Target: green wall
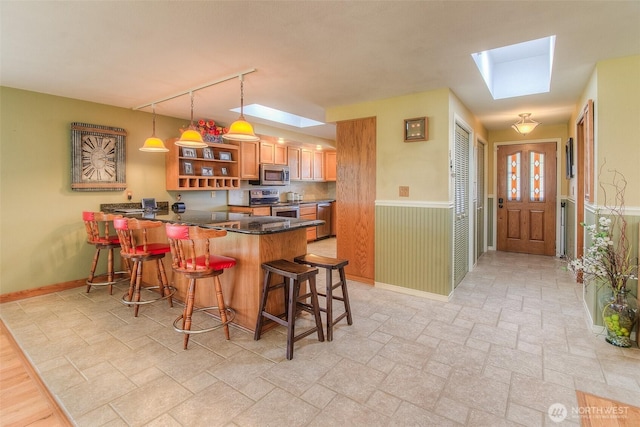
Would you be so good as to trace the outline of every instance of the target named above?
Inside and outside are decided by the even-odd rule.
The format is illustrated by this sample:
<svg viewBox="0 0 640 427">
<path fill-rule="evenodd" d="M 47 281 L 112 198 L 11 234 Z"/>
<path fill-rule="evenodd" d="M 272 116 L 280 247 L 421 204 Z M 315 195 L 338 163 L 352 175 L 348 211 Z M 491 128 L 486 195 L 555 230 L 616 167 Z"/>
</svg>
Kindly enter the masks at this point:
<svg viewBox="0 0 640 427">
<path fill-rule="evenodd" d="M 165 156 L 161 153 L 144 153 L 137 150 L 151 133 L 152 117 L 150 113 L 115 107 L 4 87 L 0 87 L 0 166 L 2 173 L 0 188 L 0 293 L 4 294 L 83 278 L 87 276 L 93 254 L 92 248 L 85 243 L 86 236 L 81 218 L 82 210 L 98 210 L 101 203 L 114 203 L 127 202 L 125 191 L 107 192 L 77 192 L 70 189 L 71 177 L 70 122 L 79 122 L 124 128 L 128 133 L 126 141 L 126 175 L 128 188 L 133 194 L 133 201 L 139 201 L 143 197 L 154 197 L 159 200 L 169 200 L 169 195 L 165 190 Z M 159 116 L 156 125 L 156 134 L 163 139 L 177 136 L 179 127 L 185 124 L 184 120 Z"/>
<path fill-rule="evenodd" d="M 455 120 L 461 121 L 474 132 L 473 144 L 478 137 L 486 140 L 487 134 L 476 118 L 448 88 L 357 104 L 327 109 L 326 120 L 332 122 L 375 116 L 377 125 L 376 156 L 376 211 L 375 234 L 376 238 L 375 279 L 376 283 L 447 296 L 453 290 L 452 275 L 453 222 L 452 218 L 453 186 L 450 171 L 450 154 L 453 150 L 453 132 Z M 403 130 L 404 120 L 417 117 L 428 117 L 428 141 L 405 143 Z M 423 256 L 432 250 L 435 241 L 440 242 L 438 256 Z M 409 197 L 399 197 L 399 186 L 409 186 Z M 399 248 L 403 245 L 413 250 L 391 250 L 390 247 Z M 406 232 L 413 229 L 414 233 L 409 236 Z M 416 228 L 407 227 L 407 222 Z M 412 266 L 407 269 L 398 266 Z"/>
</svg>

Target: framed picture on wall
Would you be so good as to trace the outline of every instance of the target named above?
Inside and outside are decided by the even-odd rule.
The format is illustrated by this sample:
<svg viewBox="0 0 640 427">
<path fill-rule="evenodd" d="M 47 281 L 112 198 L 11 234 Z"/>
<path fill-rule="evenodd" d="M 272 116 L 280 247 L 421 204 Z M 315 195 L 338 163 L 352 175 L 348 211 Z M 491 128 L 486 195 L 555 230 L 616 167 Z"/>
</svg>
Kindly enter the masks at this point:
<svg viewBox="0 0 640 427">
<path fill-rule="evenodd" d="M 213 154 L 213 150 L 210 148 L 203 148 L 203 158 L 208 159 L 212 159 L 214 158 Z"/>
<path fill-rule="evenodd" d="M 420 118 L 404 119 L 404 142 L 425 141 L 428 139 L 428 132 L 427 127 L 428 123 L 426 117 L 418 117 Z"/>
<path fill-rule="evenodd" d="M 213 168 L 211 167 L 202 167 L 202 176 L 213 176 Z"/>
<path fill-rule="evenodd" d="M 565 157 L 566 161 L 565 165 L 566 169 L 566 179 L 570 179 L 574 176 L 573 167 L 574 167 L 573 148 L 573 138 L 570 137 L 567 141 L 565 145 Z"/>
</svg>

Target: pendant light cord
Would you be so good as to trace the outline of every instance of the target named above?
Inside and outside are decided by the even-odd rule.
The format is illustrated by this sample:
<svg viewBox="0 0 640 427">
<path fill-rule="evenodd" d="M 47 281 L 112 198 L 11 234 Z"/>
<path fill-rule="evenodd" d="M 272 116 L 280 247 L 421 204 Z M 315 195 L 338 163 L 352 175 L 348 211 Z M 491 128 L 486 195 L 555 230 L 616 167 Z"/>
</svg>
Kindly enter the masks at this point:
<svg viewBox="0 0 640 427">
<path fill-rule="evenodd" d="M 153 117 L 152 124 L 153 122 L 152 129 L 152 137 L 156 138 L 155 131 L 156 117 L 155 108 L 155 104 L 152 104 Z"/>
<path fill-rule="evenodd" d="M 193 91 L 190 91 L 191 103 L 191 120 L 190 127 L 194 128 L 193 121 L 193 116 L 194 102 L 194 98 Z"/>
<path fill-rule="evenodd" d="M 244 105 L 243 98 L 243 90 L 244 80 L 243 75 L 240 75 L 240 79 L 241 85 L 240 83 L 241 89 L 241 106 L 240 119 L 244 120 L 243 109 L 243 103 Z"/>
</svg>

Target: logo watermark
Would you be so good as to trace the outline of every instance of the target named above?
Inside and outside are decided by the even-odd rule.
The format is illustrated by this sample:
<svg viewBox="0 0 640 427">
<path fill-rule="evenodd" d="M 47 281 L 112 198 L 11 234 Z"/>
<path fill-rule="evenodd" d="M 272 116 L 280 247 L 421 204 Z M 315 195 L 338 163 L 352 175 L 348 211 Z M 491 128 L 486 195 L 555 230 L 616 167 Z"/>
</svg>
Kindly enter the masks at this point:
<svg viewBox="0 0 640 427">
<path fill-rule="evenodd" d="M 548 415 L 551 420 L 557 423 L 561 422 L 565 420 L 568 414 L 568 410 L 567 410 L 566 406 L 560 403 L 555 403 L 550 405 L 548 409 Z"/>
<path fill-rule="evenodd" d="M 617 420 L 626 419 L 628 416 L 628 406 L 608 406 L 604 407 L 594 406 L 589 406 L 571 407 L 570 412 L 564 404 L 560 403 L 554 403 L 549 406 L 547 413 L 549 417 L 553 422 L 560 423 L 568 418 L 574 420 L 585 418 L 593 420 Z"/>
</svg>

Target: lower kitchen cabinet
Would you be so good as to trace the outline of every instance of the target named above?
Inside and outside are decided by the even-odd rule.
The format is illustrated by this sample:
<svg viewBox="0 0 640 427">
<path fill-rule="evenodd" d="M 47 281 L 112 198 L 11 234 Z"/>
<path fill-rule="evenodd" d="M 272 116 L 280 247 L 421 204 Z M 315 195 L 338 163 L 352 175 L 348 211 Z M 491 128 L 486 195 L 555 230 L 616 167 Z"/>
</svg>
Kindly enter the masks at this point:
<svg viewBox="0 0 640 427">
<path fill-rule="evenodd" d="M 302 219 L 313 220 L 317 219 L 317 204 L 300 204 L 300 218 Z M 309 227 L 306 229 L 307 237 L 307 242 L 313 241 L 317 239 L 317 227 Z"/>
<path fill-rule="evenodd" d="M 271 209 L 269 206 L 253 207 L 233 206 L 229 206 L 229 212 L 234 213 L 249 213 L 255 216 L 271 216 Z"/>
</svg>

